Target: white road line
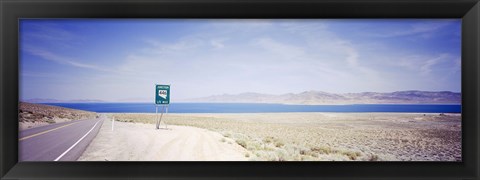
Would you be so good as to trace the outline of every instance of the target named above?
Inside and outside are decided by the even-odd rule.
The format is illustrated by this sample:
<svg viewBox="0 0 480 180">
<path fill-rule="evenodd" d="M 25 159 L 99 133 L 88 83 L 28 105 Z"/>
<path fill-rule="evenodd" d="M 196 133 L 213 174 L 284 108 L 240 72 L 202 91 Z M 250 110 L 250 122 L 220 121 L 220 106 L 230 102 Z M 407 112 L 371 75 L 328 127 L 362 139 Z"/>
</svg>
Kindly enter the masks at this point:
<svg viewBox="0 0 480 180">
<path fill-rule="evenodd" d="M 58 157 L 53 161 L 57 161 L 61 158 L 72 149 L 82 140 L 94 129 L 100 120 L 98 120 L 90 130 L 82 137 L 74 144 L 70 147 Z"/>
</svg>

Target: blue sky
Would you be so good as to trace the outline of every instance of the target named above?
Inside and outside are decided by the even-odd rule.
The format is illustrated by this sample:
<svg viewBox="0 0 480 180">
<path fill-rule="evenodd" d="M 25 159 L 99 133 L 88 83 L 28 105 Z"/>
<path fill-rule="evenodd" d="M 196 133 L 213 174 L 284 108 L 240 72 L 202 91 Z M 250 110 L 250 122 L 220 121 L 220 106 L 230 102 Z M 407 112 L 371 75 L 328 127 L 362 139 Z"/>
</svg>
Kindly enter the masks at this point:
<svg viewBox="0 0 480 180">
<path fill-rule="evenodd" d="M 77 19 L 21 19 L 20 24 L 20 99 L 49 98 L 64 100 L 81 99 L 93 99 L 118 102 L 151 102 L 154 97 L 154 84 L 172 84 L 172 101 L 221 94 L 234 94 L 248 92 L 272 94 L 295 93 L 312 90 L 336 93 L 363 92 L 389 92 L 407 90 L 448 91 L 461 92 L 461 19 L 419 19 L 377 20 L 371 19 L 333 20 L 173 20 L 141 20 L 127 19 L 123 20 Z"/>
</svg>

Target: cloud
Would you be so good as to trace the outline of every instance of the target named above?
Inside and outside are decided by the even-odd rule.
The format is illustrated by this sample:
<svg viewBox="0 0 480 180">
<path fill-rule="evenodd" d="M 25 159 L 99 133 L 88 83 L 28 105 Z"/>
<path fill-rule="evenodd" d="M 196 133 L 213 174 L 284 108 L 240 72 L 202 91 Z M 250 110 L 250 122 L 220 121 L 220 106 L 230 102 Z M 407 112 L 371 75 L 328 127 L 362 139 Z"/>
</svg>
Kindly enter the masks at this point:
<svg viewBox="0 0 480 180">
<path fill-rule="evenodd" d="M 324 27 L 323 33 L 313 32 L 306 37 L 310 39 L 308 40 L 313 42 L 314 46 L 311 47 L 314 49 L 319 49 L 323 50 L 317 53 L 334 53 L 333 58 L 337 60 L 343 60 L 350 69 L 351 73 L 358 72 L 365 75 L 369 76 L 369 78 L 373 78 L 378 79 L 379 77 L 377 71 L 368 67 L 368 66 L 364 64 L 365 59 L 362 58 L 361 50 L 357 47 L 352 42 L 340 37 L 333 32 L 329 31 Z M 361 48 L 367 48 L 365 44 Z M 321 34 L 320 36 L 317 34 Z"/>
<path fill-rule="evenodd" d="M 21 76 L 30 77 L 34 77 L 49 78 L 55 77 L 59 76 L 57 74 L 47 73 L 43 73 L 27 72 L 22 71 L 20 74 Z"/>
<path fill-rule="evenodd" d="M 385 38 L 389 38 L 405 36 L 417 36 L 423 38 L 430 38 L 435 35 L 435 32 L 449 25 L 450 25 L 449 21 L 442 21 L 438 20 L 440 21 L 421 22 L 410 24 L 406 27 L 402 26 L 391 29 L 383 29 L 385 30 L 380 29 L 374 34 L 368 34 L 369 36 Z"/>
<path fill-rule="evenodd" d="M 384 91 L 408 89 L 442 89 L 431 83 L 436 75 L 438 83 L 446 87 L 451 85 L 452 78 L 440 81 L 437 72 L 454 70 L 460 66 L 460 60 L 454 54 L 432 52 L 428 49 L 424 51 L 407 46 L 381 38 L 377 39 L 361 36 L 350 38 L 352 35 L 336 29 L 327 22 L 314 20 L 298 23 L 285 20 L 276 22 L 270 21 L 258 21 L 250 24 L 250 21 L 215 20 L 214 23 L 196 23 L 187 25 L 188 29 L 172 32 L 165 30 L 160 33 L 146 33 L 142 40 L 135 36 L 122 38 L 120 44 L 111 44 L 111 50 L 121 46 L 122 51 L 118 53 L 93 49 L 87 44 L 82 50 L 93 53 L 100 53 L 103 59 L 100 65 L 80 54 L 75 56 L 67 53 L 76 51 L 62 51 L 57 48 L 35 44 L 23 49 L 27 53 L 58 64 L 97 71 L 78 77 L 68 77 L 84 84 L 89 84 L 88 88 L 79 90 L 78 94 L 96 96 L 107 99 L 149 99 L 151 95 L 152 83 L 171 83 L 175 90 L 175 94 L 172 98 L 191 98 L 226 93 L 254 92 L 276 94 L 314 90 L 339 92 Z M 434 27 L 418 25 L 411 25 L 411 32 L 391 32 L 396 36 L 404 36 L 408 34 L 420 35 L 442 27 Z M 96 44 L 96 34 L 90 34 L 88 43 Z M 118 29 L 129 34 L 138 34 L 136 28 L 128 30 Z M 102 91 L 102 89 L 117 89 L 115 92 Z M 152 30 L 150 26 L 140 28 Z M 47 68 L 38 72 L 48 72 Z M 105 39 L 113 38 L 106 35 Z M 65 85 L 66 89 L 72 85 Z"/>
<path fill-rule="evenodd" d="M 421 74 L 429 74 L 432 70 L 432 66 L 434 66 L 440 63 L 445 60 L 449 56 L 446 54 L 442 54 L 436 57 L 427 59 L 423 64 L 423 65 L 420 66 L 420 70 Z"/>
<path fill-rule="evenodd" d="M 31 54 L 42 58 L 43 59 L 50 61 L 55 62 L 59 64 L 67 65 L 80 68 L 95 70 L 109 72 L 111 72 L 111 70 L 100 67 L 95 65 L 85 63 L 77 62 L 79 61 L 68 57 L 64 57 L 56 54 L 52 52 L 38 48 L 33 47 L 29 46 L 23 46 L 22 49 Z"/>
<path fill-rule="evenodd" d="M 409 70 L 418 72 L 422 75 L 427 75 L 431 74 L 434 69 L 432 68 L 437 65 L 444 64 L 449 67 L 452 67 L 452 70 L 455 69 L 459 70 L 459 66 L 460 66 L 458 61 L 453 61 L 451 62 L 448 60 L 455 59 L 453 56 L 447 53 L 443 53 L 435 56 L 429 55 L 418 55 L 406 56 L 390 63 L 392 65 L 405 68 Z"/>
<path fill-rule="evenodd" d="M 210 44 L 216 49 L 221 49 L 225 47 L 225 46 L 224 42 L 228 39 L 224 38 L 219 38 L 221 39 L 214 39 L 210 40 Z"/>
<path fill-rule="evenodd" d="M 76 35 L 69 31 L 65 30 L 58 25 L 53 23 L 30 23 L 32 24 L 27 24 L 28 28 L 28 30 L 36 32 L 34 33 L 29 33 L 27 34 L 29 38 L 33 38 L 32 37 L 50 41 L 53 40 L 69 41 L 77 38 L 77 35 Z"/>
<path fill-rule="evenodd" d="M 300 21 L 304 23 L 300 23 L 288 22 L 284 22 L 279 24 L 280 27 L 291 33 L 296 34 L 309 34 L 312 32 L 321 32 L 326 33 L 324 32 L 328 29 L 328 25 L 325 23 L 321 21 L 317 21 L 306 20 L 302 21 Z"/>
<path fill-rule="evenodd" d="M 361 48 L 366 49 L 368 45 L 364 44 L 358 45 L 354 42 L 346 38 L 342 37 L 340 33 L 333 31 L 329 25 L 329 20 L 320 21 L 306 20 L 301 23 L 281 23 L 281 27 L 285 28 L 290 33 L 295 36 L 302 37 L 309 47 L 308 46 L 309 51 L 307 53 L 310 55 L 321 57 L 323 61 L 343 61 L 349 69 L 349 74 L 356 76 L 360 75 L 360 74 L 369 76 L 370 79 L 378 79 L 378 72 L 375 70 L 368 67 L 365 63 L 365 59 L 362 58 Z M 338 65 L 330 67 L 335 69 L 339 69 Z"/>
<path fill-rule="evenodd" d="M 60 48 L 64 49 L 66 48 L 71 49 L 75 47 L 84 43 L 84 37 L 75 33 L 71 31 L 66 30 L 60 23 L 49 23 L 51 22 L 45 23 L 37 22 L 34 20 L 21 20 L 22 23 L 20 27 L 20 40 L 24 42 L 21 43 L 43 43 L 40 45 L 44 46 L 45 45 L 54 46 L 58 49 Z"/>
<path fill-rule="evenodd" d="M 194 49 L 205 45 L 205 40 L 200 37 L 194 36 L 186 36 L 175 42 L 171 43 L 163 43 L 155 38 L 147 38 L 143 41 L 149 45 L 145 48 L 143 50 L 144 53 L 155 54 L 169 54 L 180 53 L 178 52 Z"/>
<path fill-rule="evenodd" d="M 281 57 L 284 59 L 291 59 L 296 57 L 305 56 L 305 52 L 302 48 L 287 44 L 276 41 L 270 38 L 258 38 L 260 39 L 253 40 L 253 44 L 262 48 L 268 51 L 273 54 Z"/>
<path fill-rule="evenodd" d="M 451 67 L 450 75 L 451 74 L 453 74 L 461 71 L 461 58 L 454 58 L 453 61 L 454 61 L 454 65 L 452 66 Z"/>
<path fill-rule="evenodd" d="M 262 32 L 266 30 L 270 29 L 276 25 L 270 20 L 264 19 L 216 19 L 214 20 L 209 20 L 205 24 L 204 29 L 200 29 L 202 30 L 210 32 L 220 33 L 224 33 L 228 34 L 235 33 L 236 35 L 245 34 L 250 34 L 258 32 Z"/>
</svg>

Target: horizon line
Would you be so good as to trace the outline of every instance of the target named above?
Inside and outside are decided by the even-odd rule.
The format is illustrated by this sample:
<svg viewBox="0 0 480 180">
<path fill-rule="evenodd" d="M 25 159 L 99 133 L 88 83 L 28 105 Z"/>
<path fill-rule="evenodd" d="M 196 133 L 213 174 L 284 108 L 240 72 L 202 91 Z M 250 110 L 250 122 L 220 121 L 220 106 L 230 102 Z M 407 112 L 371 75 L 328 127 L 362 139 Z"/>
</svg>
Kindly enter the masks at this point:
<svg viewBox="0 0 480 180">
<path fill-rule="evenodd" d="M 461 94 L 461 92 L 449 91 L 435 91 L 413 90 L 406 90 L 398 91 L 382 92 L 368 91 L 360 92 L 352 93 L 354 92 L 342 93 L 333 93 L 324 91 L 316 90 L 307 90 L 309 91 L 304 91 L 296 93 L 271 94 L 260 93 L 256 92 L 245 92 L 233 94 L 224 93 L 222 94 L 218 94 L 200 97 L 186 98 L 179 99 L 176 101 L 182 102 L 186 102 L 191 101 L 194 99 L 205 98 L 213 96 L 232 95 L 238 95 L 250 93 L 265 95 L 269 95 L 278 96 L 289 94 L 299 94 L 307 92 L 320 92 L 332 94 L 350 94 L 373 93 L 384 93 L 407 92 L 411 91 L 426 92 L 444 92 L 457 93 Z M 19 99 L 19 102 L 28 102 L 33 100 L 37 100 L 42 101 L 42 100 L 63 101 L 61 102 L 39 102 L 42 103 L 95 103 L 93 102 L 100 103 L 150 103 L 147 101 L 131 101 L 115 100 L 111 100 L 89 99 L 73 99 L 67 100 L 51 98 L 31 98 L 27 99 Z M 154 100 L 151 101 L 154 103 Z"/>
</svg>

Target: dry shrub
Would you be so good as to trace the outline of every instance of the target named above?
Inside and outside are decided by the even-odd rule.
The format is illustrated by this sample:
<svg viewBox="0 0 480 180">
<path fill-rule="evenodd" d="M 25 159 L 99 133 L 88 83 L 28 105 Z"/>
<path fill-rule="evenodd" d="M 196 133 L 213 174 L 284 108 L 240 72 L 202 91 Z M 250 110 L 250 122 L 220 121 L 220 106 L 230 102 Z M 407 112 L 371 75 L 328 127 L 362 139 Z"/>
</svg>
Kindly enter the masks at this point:
<svg viewBox="0 0 480 180">
<path fill-rule="evenodd" d="M 322 154 L 326 154 L 337 153 L 338 151 L 333 149 L 329 147 L 314 147 L 310 149 L 312 150 L 310 151 L 316 152 Z"/>
<path fill-rule="evenodd" d="M 279 148 L 280 147 L 284 146 L 285 145 L 284 142 L 278 141 L 275 142 L 275 147 Z"/>
<path fill-rule="evenodd" d="M 236 140 L 235 142 L 244 148 L 248 149 L 247 148 L 247 144 L 245 140 Z"/>
<path fill-rule="evenodd" d="M 378 155 L 376 155 L 372 154 L 371 156 L 370 154 L 368 161 L 378 161 L 379 159 Z"/>
<path fill-rule="evenodd" d="M 446 124 L 437 121 L 440 116 L 409 114 L 376 114 L 373 121 L 370 114 L 357 114 L 299 113 L 264 113 L 254 114 L 167 114 L 162 121 L 172 125 L 190 126 L 207 129 L 221 133 L 226 138 L 230 138 L 249 151 L 251 160 L 343 160 L 363 160 L 367 161 L 388 160 L 425 160 L 424 154 L 432 154 L 440 152 L 445 152 L 455 159 L 462 159 L 455 155 L 461 152 L 461 116 L 444 116 Z M 155 123 L 155 114 L 114 114 L 119 120 L 126 119 L 130 122 Z M 431 159 L 446 160 L 448 155 L 443 156 L 426 156 Z M 412 119 L 416 122 L 422 120 L 422 124 L 407 122 Z M 436 122 L 432 125 L 425 122 Z M 415 120 L 420 115 L 421 119 Z"/>
<path fill-rule="evenodd" d="M 231 135 L 230 133 L 224 133 L 223 136 L 228 138 L 232 136 Z"/>
<path fill-rule="evenodd" d="M 265 143 L 271 143 L 275 141 L 275 138 L 270 136 L 268 136 L 264 138 L 263 141 Z"/>
<path fill-rule="evenodd" d="M 346 152 L 342 152 L 342 154 L 347 156 L 347 158 L 348 156 L 350 160 L 355 160 L 362 154 L 358 152 L 354 152 L 348 151 Z"/>
</svg>

